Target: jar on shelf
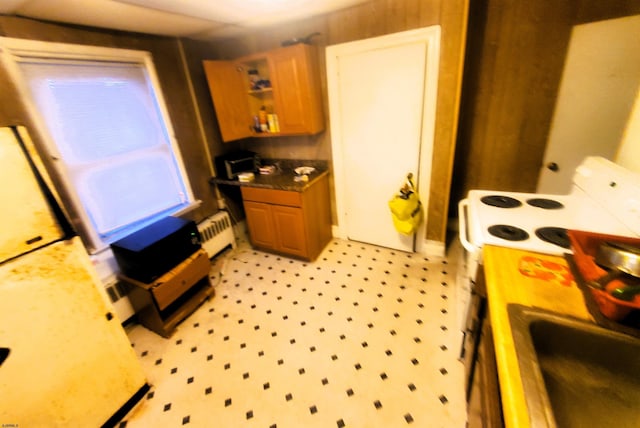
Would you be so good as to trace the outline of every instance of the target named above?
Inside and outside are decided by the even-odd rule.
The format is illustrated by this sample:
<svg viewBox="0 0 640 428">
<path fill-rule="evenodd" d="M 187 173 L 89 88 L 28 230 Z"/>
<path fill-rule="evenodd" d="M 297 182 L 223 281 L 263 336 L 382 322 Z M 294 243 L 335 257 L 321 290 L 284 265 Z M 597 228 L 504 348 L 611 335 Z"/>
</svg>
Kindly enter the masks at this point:
<svg viewBox="0 0 640 428">
<path fill-rule="evenodd" d="M 258 70 L 254 69 L 249 69 L 248 71 L 249 83 L 249 89 L 252 90 L 256 90 L 260 89 L 260 87 L 259 83 L 261 79 L 258 73 Z"/>
<path fill-rule="evenodd" d="M 267 118 L 268 114 L 265 106 L 262 106 L 259 112 L 259 117 L 260 131 L 263 132 L 267 132 L 268 130 L 268 123 Z"/>
</svg>

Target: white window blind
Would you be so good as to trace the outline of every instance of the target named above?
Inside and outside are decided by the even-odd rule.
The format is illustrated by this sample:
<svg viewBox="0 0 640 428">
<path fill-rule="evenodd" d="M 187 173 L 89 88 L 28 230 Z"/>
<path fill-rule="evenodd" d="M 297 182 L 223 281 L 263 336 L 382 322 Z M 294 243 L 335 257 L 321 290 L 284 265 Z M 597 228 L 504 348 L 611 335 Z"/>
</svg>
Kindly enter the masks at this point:
<svg viewBox="0 0 640 428">
<path fill-rule="evenodd" d="M 151 80 L 143 63 L 49 58 L 45 60 L 34 58 L 23 58 L 17 63 L 37 110 L 55 146 L 53 150 L 61 163 L 61 167 L 71 185 L 75 197 L 80 202 L 85 218 L 95 232 L 93 245 L 96 250 L 160 218 L 182 210 L 193 203 L 187 182 L 177 160 Z"/>
</svg>

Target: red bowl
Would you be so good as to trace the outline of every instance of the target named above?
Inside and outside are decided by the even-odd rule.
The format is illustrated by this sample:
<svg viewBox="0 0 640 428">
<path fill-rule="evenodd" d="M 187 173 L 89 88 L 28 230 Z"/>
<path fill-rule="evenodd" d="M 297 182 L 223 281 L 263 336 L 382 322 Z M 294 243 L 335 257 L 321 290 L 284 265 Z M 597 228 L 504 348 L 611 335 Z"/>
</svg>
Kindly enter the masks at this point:
<svg viewBox="0 0 640 428">
<path fill-rule="evenodd" d="M 590 232 L 575 230 L 568 230 L 568 234 L 573 252 L 574 261 L 584 280 L 588 282 L 599 278 L 608 272 L 595 263 L 595 257 L 598 247 L 604 242 L 615 242 L 636 245 L 640 245 L 640 239 L 614 235 L 601 234 Z M 633 301 L 624 301 L 611 296 L 610 292 L 619 287 L 624 287 L 625 283 L 620 280 L 613 280 L 606 285 L 605 290 L 600 290 L 592 288 L 590 290 L 601 312 L 605 317 L 614 321 L 619 321 L 625 317 L 634 309 L 640 309 L 640 295 L 636 295 Z"/>
</svg>

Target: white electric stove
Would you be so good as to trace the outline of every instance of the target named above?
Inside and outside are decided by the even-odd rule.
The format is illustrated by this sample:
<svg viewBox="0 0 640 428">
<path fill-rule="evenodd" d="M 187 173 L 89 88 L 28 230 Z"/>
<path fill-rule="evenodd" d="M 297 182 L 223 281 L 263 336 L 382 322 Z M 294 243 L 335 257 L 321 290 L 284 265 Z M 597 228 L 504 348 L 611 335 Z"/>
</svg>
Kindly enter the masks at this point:
<svg viewBox="0 0 640 428">
<path fill-rule="evenodd" d="M 467 198 L 459 202 L 460 239 L 467 253 L 468 272 L 473 277 L 478 264 L 482 263 L 482 247 L 488 244 L 548 254 L 561 255 L 572 251 L 565 231 L 572 229 L 626 236 L 640 236 L 640 174 L 629 171 L 601 157 L 588 157 L 574 172 L 572 192 L 565 195 L 557 195 L 479 190 L 470 191 Z"/>
</svg>

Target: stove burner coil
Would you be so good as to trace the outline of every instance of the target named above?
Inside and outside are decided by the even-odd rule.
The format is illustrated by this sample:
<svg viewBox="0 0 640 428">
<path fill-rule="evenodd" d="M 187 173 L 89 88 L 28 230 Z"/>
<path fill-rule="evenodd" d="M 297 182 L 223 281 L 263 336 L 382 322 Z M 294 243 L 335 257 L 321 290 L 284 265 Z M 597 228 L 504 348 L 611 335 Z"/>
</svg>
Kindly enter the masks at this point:
<svg viewBox="0 0 640 428">
<path fill-rule="evenodd" d="M 533 198 L 526 201 L 529 205 L 540 208 L 545 209 L 559 209 L 564 208 L 564 205 L 560 202 L 552 199 L 542 198 Z"/>
<path fill-rule="evenodd" d="M 493 225 L 488 228 L 489 233 L 494 236 L 503 239 L 510 241 L 521 241 L 525 240 L 529 238 L 529 234 L 524 230 L 514 226 L 508 225 Z"/>
<path fill-rule="evenodd" d="M 518 200 L 509 196 L 497 195 L 490 195 L 481 198 L 481 202 L 485 204 L 500 208 L 515 208 L 520 206 L 523 204 Z"/>
<path fill-rule="evenodd" d="M 567 229 L 558 227 L 543 227 L 535 230 L 535 233 L 538 238 L 546 242 L 557 245 L 561 247 L 566 249 L 570 249 L 571 245 L 569 238 L 567 234 Z"/>
</svg>

